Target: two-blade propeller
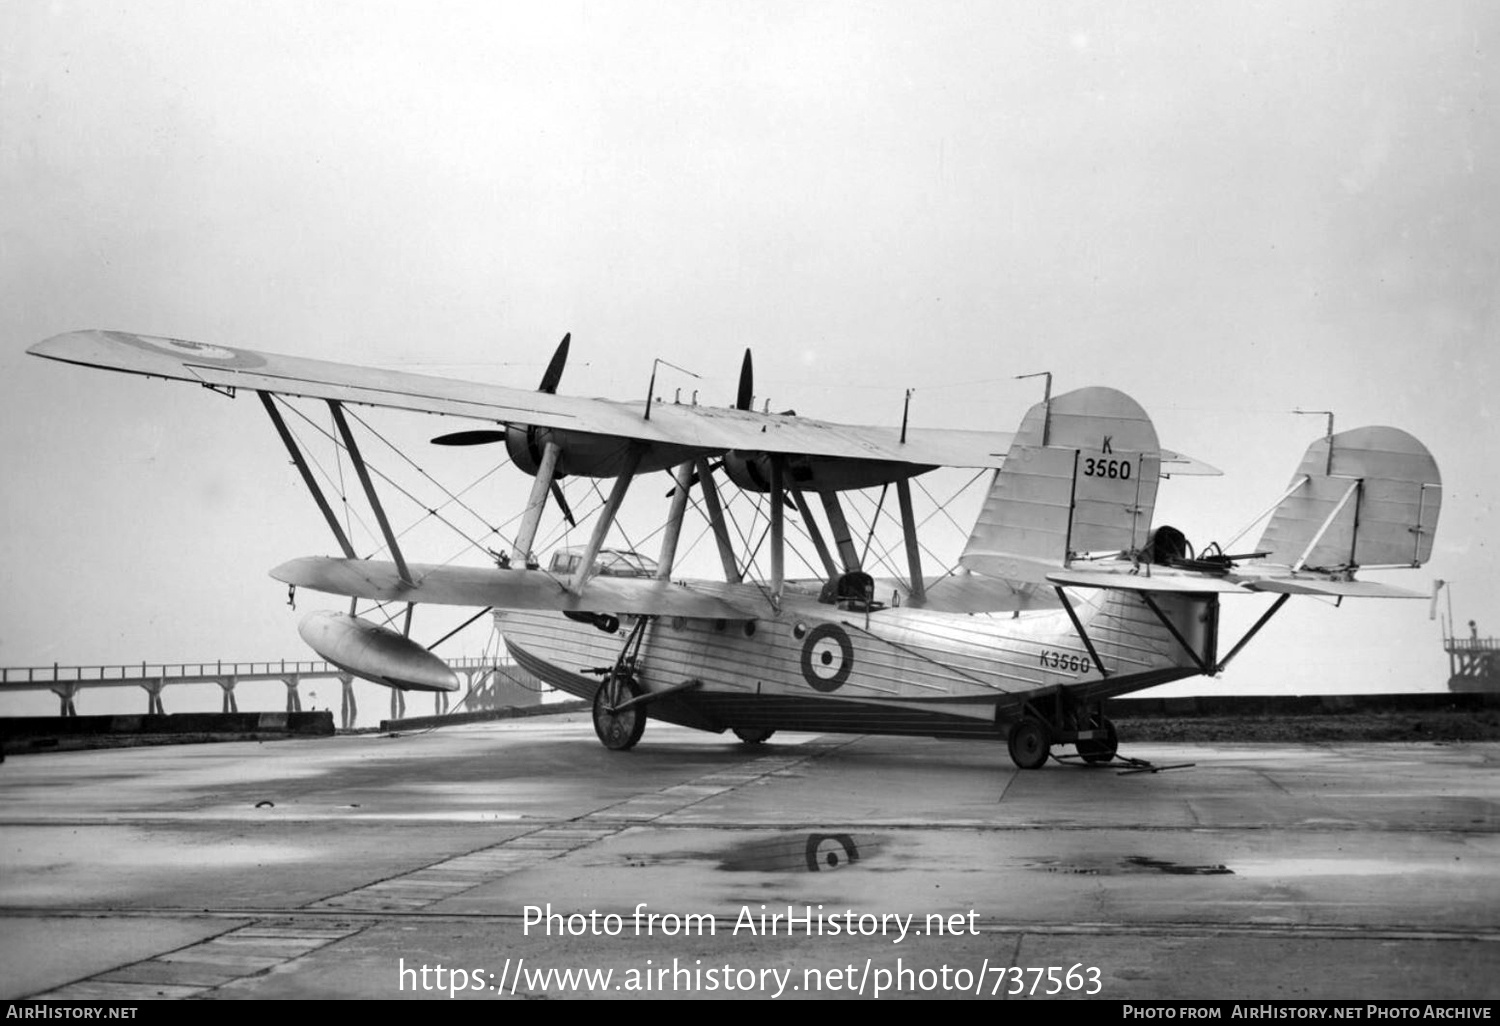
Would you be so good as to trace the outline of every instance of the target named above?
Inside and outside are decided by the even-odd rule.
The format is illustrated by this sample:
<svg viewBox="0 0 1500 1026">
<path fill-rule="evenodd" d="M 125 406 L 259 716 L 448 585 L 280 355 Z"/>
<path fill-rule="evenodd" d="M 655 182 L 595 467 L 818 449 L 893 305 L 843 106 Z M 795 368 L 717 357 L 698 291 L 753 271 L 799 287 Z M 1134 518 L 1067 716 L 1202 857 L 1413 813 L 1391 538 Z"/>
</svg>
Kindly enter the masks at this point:
<svg viewBox="0 0 1500 1026">
<path fill-rule="evenodd" d="M 448 434 L 431 439 L 433 444 L 448 446 L 467 446 L 487 444 L 507 440 L 507 430 L 476 429 Z M 571 333 L 566 333 L 557 347 L 543 375 L 538 391 L 545 394 L 555 394 L 560 383 L 566 364 L 570 346 Z M 575 518 L 556 479 L 550 483 L 550 491 L 564 517 L 570 526 L 577 527 Z"/>
<path fill-rule="evenodd" d="M 567 359 L 570 345 L 571 332 L 565 334 L 555 351 L 544 373 L 538 391 L 545 394 L 555 394 L 560 383 Z"/>
<path fill-rule="evenodd" d="M 447 446 L 469 446 L 493 443 L 506 440 L 507 432 L 503 430 L 485 429 L 476 429 L 442 435 L 432 439 L 432 444 Z M 555 394 L 565 367 L 570 345 L 571 333 L 567 333 L 557 347 L 543 375 L 538 391 L 545 394 Z"/>
<path fill-rule="evenodd" d="M 472 446 L 507 441 L 508 430 L 484 429 L 473 429 L 446 434 L 431 439 L 433 444 L 448 446 Z M 556 394 L 564 372 L 570 347 L 571 333 L 567 333 L 562 339 L 551 358 L 537 390 L 545 394 Z M 752 408 L 754 396 L 753 363 L 751 350 L 747 348 L 743 356 L 734 408 L 746 412 Z M 576 526 L 576 522 L 558 483 L 554 479 L 549 490 L 570 525 Z M 695 471 L 689 482 L 689 487 L 698 483 L 699 478 Z M 722 460 L 710 466 L 711 472 L 723 466 Z"/>
<path fill-rule="evenodd" d="M 751 350 L 747 348 L 743 358 L 737 393 L 735 408 L 739 410 L 750 410 L 754 399 L 753 385 L 753 367 Z"/>
<path fill-rule="evenodd" d="M 505 440 L 506 432 L 489 429 L 477 429 L 447 434 L 431 439 L 432 444 L 447 446 L 469 446 L 485 444 Z"/>
</svg>

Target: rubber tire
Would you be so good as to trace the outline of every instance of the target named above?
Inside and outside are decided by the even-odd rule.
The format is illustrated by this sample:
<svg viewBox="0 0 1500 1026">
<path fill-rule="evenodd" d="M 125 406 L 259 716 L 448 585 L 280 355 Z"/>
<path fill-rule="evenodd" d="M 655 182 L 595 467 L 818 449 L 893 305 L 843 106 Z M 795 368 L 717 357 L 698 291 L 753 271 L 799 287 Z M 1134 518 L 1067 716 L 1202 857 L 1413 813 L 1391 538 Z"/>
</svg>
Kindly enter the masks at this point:
<svg viewBox="0 0 1500 1026">
<path fill-rule="evenodd" d="M 1045 765 L 1050 756 L 1051 738 L 1047 726 L 1039 720 L 1028 716 L 1016 721 L 1011 727 L 1008 738 L 1009 753 L 1014 763 L 1021 769 L 1037 769 Z"/>
<path fill-rule="evenodd" d="M 748 745 L 760 745 L 769 740 L 775 733 L 775 728 L 744 728 L 736 727 L 731 730 L 741 742 Z"/>
<path fill-rule="evenodd" d="M 618 714 L 612 714 L 606 710 L 607 697 L 611 688 L 611 680 L 607 678 L 596 691 L 593 702 L 593 720 L 596 734 L 604 747 L 613 751 L 629 751 L 641 740 L 646 724 L 647 716 L 644 706 L 636 706 Z M 632 698 L 641 693 L 639 686 L 628 678 L 621 683 Z"/>
<path fill-rule="evenodd" d="M 1100 727 L 1107 731 L 1107 738 L 1103 740 L 1078 741 L 1077 746 L 1078 753 L 1087 764 L 1104 764 L 1113 761 L 1118 751 L 1118 738 L 1114 724 L 1107 718 L 1101 718 Z"/>
</svg>

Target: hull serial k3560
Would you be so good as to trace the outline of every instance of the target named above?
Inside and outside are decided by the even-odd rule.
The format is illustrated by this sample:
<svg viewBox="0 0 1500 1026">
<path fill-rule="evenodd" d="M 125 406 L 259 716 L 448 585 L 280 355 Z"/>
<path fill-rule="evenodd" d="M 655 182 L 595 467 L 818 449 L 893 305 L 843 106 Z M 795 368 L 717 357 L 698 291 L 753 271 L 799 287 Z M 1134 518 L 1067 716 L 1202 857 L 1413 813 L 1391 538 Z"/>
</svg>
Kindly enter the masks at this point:
<svg viewBox="0 0 1500 1026">
<path fill-rule="evenodd" d="M 736 403 L 724 409 L 659 400 L 631 403 L 557 396 L 570 340 L 564 338 L 536 392 L 111 331 L 80 331 L 39 342 L 29 352 L 54 360 L 256 394 L 335 539 L 339 555 L 296 558 L 271 572 L 281 583 L 351 598 L 349 613 L 312 612 L 299 630 L 316 652 L 352 673 L 397 689 L 456 690 L 457 679 L 411 632 L 412 610 L 423 604 L 493 609 L 514 660 L 550 685 L 592 702 L 597 736 L 610 749 L 628 750 L 639 742 L 649 717 L 762 743 L 778 729 L 1004 739 L 1017 766 L 1040 768 L 1056 746 L 1071 746 L 1089 763 L 1115 760 L 1118 740 L 1102 700 L 1185 677 L 1218 673 L 1291 597 L 1424 597 L 1355 576 L 1361 568 L 1419 567 L 1430 558 L 1441 501 L 1439 468 L 1419 441 L 1399 429 L 1372 425 L 1313 441 L 1283 495 L 1255 521 L 1266 523 L 1258 542 L 1243 554 L 1195 550 L 1180 530 L 1151 523 L 1159 484 L 1167 476 L 1217 472 L 1197 460 L 1161 448 L 1146 411 L 1121 391 L 1093 386 L 1048 398 L 1025 413 L 1015 433 L 849 426 L 754 410 L 750 355 L 746 354 Z M 444 446 L 504 443 L 514 465 L 535 478 L 507 551 L 480 567 L 408 563 L 349 421 L 355 404 L 418 411 L 485 423 L 433 439 Z M 924 578 L 910 480 L 940 466 L 994 472 L 956 573 Z M 359 558 L 285 415 L 295 399 L 326 403 L 340 457 L 352 463 L 389 559 Z M 844 512 L 845 493 L 870 488 L 895 490 L 908 573 L 884 580 L 869 573 Z M 570 475 L 612 480 L 583 547 L 558 553 L 544 567 L 533 552 L 548 501 L 573 524 L 561 483 Z M 659 553 L 653 558 L 607 544 L 632 481 L 661 470 L 671 473 Z M 724 580 L 674 580 L 677 545 L 690 506 L 709 523 Z M 722 488 L 737 488 L 764 510 L 765 556 L 735 550 Z M 1219 602 L 1257 594 L 1275 597 L 1254 626 L 1221 653 Z M 795 581 L 786 574 L 787 524 L 792 517 L 817 554 L 819 577 Z M 357 616 L 359 601 L 406 604 L 400 632 Z"/>
</svg>

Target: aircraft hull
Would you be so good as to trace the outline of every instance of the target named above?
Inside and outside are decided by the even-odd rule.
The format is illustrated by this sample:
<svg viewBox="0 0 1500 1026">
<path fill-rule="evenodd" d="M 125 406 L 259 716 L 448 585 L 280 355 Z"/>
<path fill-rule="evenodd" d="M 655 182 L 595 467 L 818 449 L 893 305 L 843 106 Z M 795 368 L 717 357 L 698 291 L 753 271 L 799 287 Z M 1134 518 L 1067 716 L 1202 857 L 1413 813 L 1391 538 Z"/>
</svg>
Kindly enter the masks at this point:
<svg viewBox="0 0 1500 1026">
<path fill-rule="evenodd" d="M 1199 674 L 1193 658 L 1136 595 L 1097 591 L 1076 596 L 1075 607 L 1108 672 L 1101 674 L 1065 612 L 1048 612 L 1012 617 L 964 616 L 901 608 L 879 610 L 867 615 L 800 600 L 785 604 L 780 617 L 750 622 L 657 618 L 646 626 L 637 666 L 637 681 L 645 692 L 658 692 L 693 680 L 701 683 L 650 703 L 650 717 L 710 731 L 744 728 L 991 738 L 1002 736 L 1027 702 L 1062 687 L 1077 701 L 1088 702 Z M 632 622 L 628 616 L 615 635 L 545 612 L 510 611 L 496 614 L 496 622 L 516 662 L 545 682 L 579 698 L 591 699 L 600 679 L 582 670 L 613 666 Z M 1158 605 L 1198 654 L 1212 656 L 1216 603 L 1211 595 L 1158 598 Z"/>
</svg>

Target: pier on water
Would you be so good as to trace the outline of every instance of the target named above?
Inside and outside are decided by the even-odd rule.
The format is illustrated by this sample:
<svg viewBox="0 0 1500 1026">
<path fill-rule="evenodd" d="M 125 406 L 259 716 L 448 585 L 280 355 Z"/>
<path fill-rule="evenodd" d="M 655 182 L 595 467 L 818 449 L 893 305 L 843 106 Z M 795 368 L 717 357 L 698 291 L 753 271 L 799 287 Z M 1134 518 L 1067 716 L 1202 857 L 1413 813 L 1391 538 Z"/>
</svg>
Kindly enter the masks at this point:
<svg viewBox="0 0 1500 1026">
<path fill-rule="evenodd" d="M 1478 636 L 1477 624 L 1472 620 L 1468 622 L 1469 638 L 1451 636 L 1444 639 L 1450 662 L 1449 690 L 1453 692 L 1500 692 L 1500 639 L 1492 637 L 1482 638 Z"/>
<path fill-rule="evenodd" d="M 324 661 L 278 661 L 258 662 L 158 663 L 0 668 L 0 694 L 27 691 L 50 690 L 59 697 L 61 717 L 78 717 L 78 696 L 84 689 L 138 687 L 146 693 L 146 715 L 166 715 L 163 693 L 169 686 L 211 683 L 221 687 L 223 713 L 239 713 L 234 688 L 243 681 L 281 681 L 286 687 L 286 713 L 302 712 L 301 683 L 314 679 L 337 679 L 341 684 L 340 724 L 345 730 L 354 727 L 358 712 L 352 674 Z M 474 712 L 506 706 L 523 707 L 540 704 L 545 686 L 515 665 L 492 658 L 477 657 L 448 660 L 448 664 L 465 684 L 458 693 L 434 692 L 434 715 L 448 715 L 453 696 L 466 697 L 464 711 Z M 391 720 L 406 717 L 406 693 L 391 688 Z"/>
</svg>

